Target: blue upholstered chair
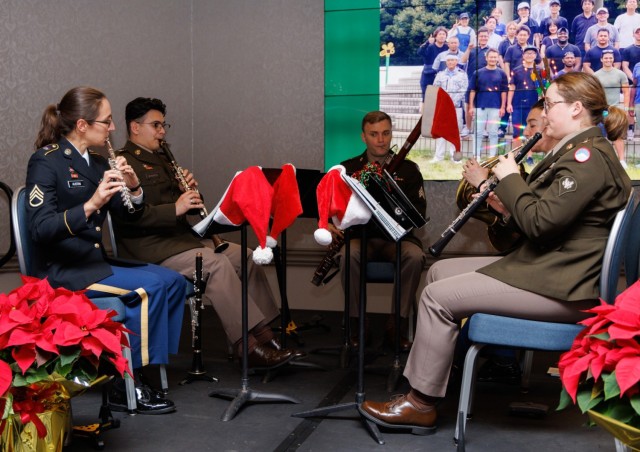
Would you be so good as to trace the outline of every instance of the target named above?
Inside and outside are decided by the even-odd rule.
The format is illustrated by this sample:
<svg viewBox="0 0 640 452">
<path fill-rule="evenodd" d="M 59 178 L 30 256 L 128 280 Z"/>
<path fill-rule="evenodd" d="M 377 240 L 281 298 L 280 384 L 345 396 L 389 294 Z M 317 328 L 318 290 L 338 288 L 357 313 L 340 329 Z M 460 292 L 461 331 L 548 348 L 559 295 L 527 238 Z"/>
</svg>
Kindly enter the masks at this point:
<svg viewBox="0 0 640 452">
<path fill-rule="evenodd" d="M 564 351 L 569 350 L 576 336 L 582 329 L 582 325 L 527 320 L 487 314 L 479 313 L 469 317 L 469 339 L 473 344 L 467 352 L 465 359 L 458 410 L 458 419 L 454 439 L 464 451 L 464 439 L 466 423 L 471 414 L 477 360 L 480 350 L 487 345 L 528 350 L 523 373 L 529 374 L 531 359 L 531 350 L 554 351 Z M 634 210 L 634 192 L 632 192 L 626 207 L 616 215 L 607 243 L 604 255 L 602 272 L 600 278 L 600 297 L 609 303 L 614 303 L 623 257 L 631 263 L 637 279 L 638 262 L 640 251 L 640 232 L 632 229 L 632 225 L 640 226 L 640 208 Z"/>
<path fill-rule="evenodd" d="M 27 194 L 23 185 L 14 192 L 11 203 L 12 224 L 20 270 L 22 274 L 32 276 L 32 252 L 34 245 L 26 223 L 27 222 L 26 199 Z M 106 297 L 91 298 L 92 302 L 101 309 L 114 311 L 118 314 L 111 319 L 120 322 L 124 322 L 125 318 L 125 307 L 122 301 L 116 296 L 104 296 Z M 134 382 L 132 378 L 126 376 L 125 381 L 127 400 L 127 405 L 130 413 L 135 413 L 137 407 Z M 131 367 L 131 350 L 127 347 L 123 347 L 123 354 Z"/>
</svg>

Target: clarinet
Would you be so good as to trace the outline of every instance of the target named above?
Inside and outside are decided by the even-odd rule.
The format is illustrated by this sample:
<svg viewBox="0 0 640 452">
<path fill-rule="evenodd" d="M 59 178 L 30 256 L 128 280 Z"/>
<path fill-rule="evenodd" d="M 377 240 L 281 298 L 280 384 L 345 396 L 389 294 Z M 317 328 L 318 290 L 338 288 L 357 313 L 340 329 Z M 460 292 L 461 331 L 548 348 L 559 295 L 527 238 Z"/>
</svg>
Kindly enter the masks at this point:
<svg viewBox="0 0 640 452">
<path fill-rule="evenodd" d="M 324 257 L 316 268 L 311 282 L 318 287 L 323 283 L 329 282 L 335 275 L 335 273 L 328 277 L 326 277 L 331 268 L 338 265 L 334 257 L 341 249 L 344 244 L 344 239 L 336 235 L 330 245 Z M 386 160 L 382 165 L 382 169 L 387 171 L 391 175 L 396 171 L 420 136 L 422 125 L 422 117 L 420 117 L 417 123 L 404 142 L 402 147 L 398 153 L 388 156 Z"/>
<path fill-rule="evenodd" d="M 200 314 L 204 307 L 202 296 L 204 290 L 203 265 L 202 253 L 196 253 L 196 259 L 194 277 L 194 291 L 195 295 L 189 299 L 189 303 L 192 319 L 191 324 L 193 357 L 191 370 L 188 373 L 192 375 L 201 375 L 206 373 L 203 366 L 201 344 L 202 340 L 201 335 L 202 328 Z"/>
<path fill-rule="evenodd" d="M 123 184 L 120 192 L 123 203 L 127 208 L 129 213 L 135 212 L 135 209 L 131 200 L 131 193 L 128 187 L 124 184 Z M 121 171 L 117 169 L 116 164 L 116 157 L 115 152 L 110 142 L 109 137 L 105 141 L 107 148 L 108 156 L 108 162 L 111 169 L 117 171 L 121 175 L 122 175 Z"/>
<path fill-rule="evenodd" d="M 499 182 L 495 176 L 487 180 L 488 186 L 471 202 L 467 206 L 445 230 L 441 235 L 441 238 L 429 248 L 429 253 L 435 257 L 439 256 L 450 241 L 455 235 L 473 215 L 476 210 L 484 204 L 491 193 L 495 188 Z M 541 133 L 536 133 L 513 157 L 518 165 L 525 158 L 527 154 L 542 137 Z"/>
<path fill-rule="evenodd" d="M 181 187 L 184 191 L 192 191 L 199 193 L 198 189 L 189 185 L 184 175 L 183 170 L 177 163 L 170 149 L 168 143 L 164 140 L 160 140 L 160 148 L 162 149 L 169 160 L 175 176 Z M 218 253 L 222 252 L 228 247 L 228 243 L 217 235 L 213 235 L 211 238 L 214 244 L 214 251 Z M 208 210 L 204 207 L 199 210 L 199 214 L 202 220 L 208 216 Z"/>
</svg>

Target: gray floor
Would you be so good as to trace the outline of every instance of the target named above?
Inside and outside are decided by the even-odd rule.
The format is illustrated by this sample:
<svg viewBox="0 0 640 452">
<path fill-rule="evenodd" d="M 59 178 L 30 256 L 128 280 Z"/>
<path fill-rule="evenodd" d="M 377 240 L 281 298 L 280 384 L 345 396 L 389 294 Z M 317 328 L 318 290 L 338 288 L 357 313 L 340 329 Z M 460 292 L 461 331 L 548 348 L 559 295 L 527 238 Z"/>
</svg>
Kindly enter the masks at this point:
<svg viewBox="0 0 640 452">
<path fill-rule="evenodd" d="M 292 413 L 325 405 L 354 402 L 357 382 L 354 364 L 349 369 L 341 369 L 336 354 L 312 354 L 307 360 L 326 366 L 325 371 L 300 368 L 285 368 L 271 381 L 264 383 L 261 375 L 250 376 L 249 387 L 254 391 L 281 394 L 298 398 L 302 403 L 254 403 L 245 405 L 233 420 L 223 423 L 220 418 L 229 404 L 227 400 L 209 397 L 207 393 L 216 388 L 241 388 L 241 374 L 238 365 L 227 360 L 225 343 L 216 317 L 209 308 L 204 318 L 204 364 L 210 374 L 219 378 L 219 383 L 196 382 L 182 386 L 178 385 L 191 367 L 190 332 L 185 318 L 181 351 L 168 368 L 171 398 L 178 407 L 177 413 L 157 416 L 129 416 L 123 413 L 114 413 L 121 423 L 120 428 L 103 433 L 107 451 L 175 451 L 180 450 L 203 451 L 368 451 L 372 450 L 407 451 L 430 451 L 457 450 L 452 442 L 459 387 L 450 387 L 450 393 L 440 407 L 440 418 L 437 434 L 424 437 L 404 433 L 381 431 L 386 445 L 378 445 L 365 429 L 355 409 L 347 409 L 325 418 L 303 419 L 292 417 Z M 493 384 L 476 384 L 476 404 L 474 419 L 468 422 L 466 451 L 578 451 L 615 450 L 612 438 L 599 428 L 586 428 L 585 419 L 576 408 L 559 412 L 555 412 L 560 388 L 559 381 L 546 375 L 546 369 L 558 359 L 556 354 L 537 353 L 535 357 L 531 391 L 527 394 L 520 393 L 519 387 Z M 331 327 L 330 332 L 317 329 L 303 332 L 304 350 L 338 344 L 341 336 L 341 313 L 322 313 L 323 323 Z M 374 339 L 367 361 L 384 366 L 391 362 L 392 352 L 382 345 L 381 328 L 385 320 L 385 315 L 373 315 L 371 321 Z M 78 397 L 72 400 L 75 424 L 94 422 L 100 399 L 99 391 Z M 509 416 L 508 405 L 514 401 L 543 403 L 549 406 L 548 414 L 543 420 Z M 391 396 L 386 391 L 386 374 L 369 373 L 365 375 L 366 398 L 378 400 L 387 399 Z M 67 451 L 83 451 L 93 449 L 87 439 L 75 438 Z M 292 314 L 298 324 L 314 320 L 318 312 L 300 311 Z M 402 379 L 396 393 L 406 392 L 407 382 Z M 155 371 L 150 373 L 153 379 L 157 376 Z"/>
</svg>

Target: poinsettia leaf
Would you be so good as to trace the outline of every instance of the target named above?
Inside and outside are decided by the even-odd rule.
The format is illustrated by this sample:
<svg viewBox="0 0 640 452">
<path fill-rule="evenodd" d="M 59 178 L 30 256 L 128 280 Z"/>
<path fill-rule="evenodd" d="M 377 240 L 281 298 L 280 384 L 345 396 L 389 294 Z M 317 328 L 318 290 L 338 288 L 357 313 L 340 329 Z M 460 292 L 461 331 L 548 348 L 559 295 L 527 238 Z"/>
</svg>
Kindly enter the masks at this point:
<svg viewBox="0 0 640 452">
<path fill-rule="evenodd" d="M 634 417 L 635 411 L 629 404 L 623 403 L 609 403 L 606 409 L 601 413 L 603 414 L 617 420 L 622 423 L 626 424 Z"/>
<path fill-rule="evenodd" d="M 602 379 L 604 383 L 604 392 L 605 396 L 604 399 L 607 400 L 620 395 L 620 388 L 616 379 L 616 372 L 611 372 L 613 373 L 603 375 Z"/>
<path fill-rule="evenodd" d="M 6 393 L 9 388 L 11 384 L 13 373 L 10 368 L 9 364 L 4 361 L 0 360 L 0 396 L 2 396 Z"/>
<path fill-rule="evenodd" d="M 611 340 L 624 339 L 631 339 L 635 337 L 640 332 L 637 326 L 624 325 L 618 324 L 614 324 L 609 327 L 609 333 Z"/>
<path fill-rule="evenodd" d="M 604 341 L 609 341 L 610 337 L 609 333 L 607 332 L 602 332 L 602 333 L 591 335 L 590 336 L 590 337 Z"/>
<path fill-rule="evenodd" d="M 64 366 L 71 364 L 80 356 L 80 349 L 74 350 L 65 349 L 65 352 L 60 354 L 60 363 L 63 367 Z"/>
<path fill-rule="evenodd" d="M 91 336 L 95 337 L 100 343 L 102 345 L 101 350 L 106 349 L 112 353 L 117 353 L 121 350 L 122 346 L 118 337 L 115 335 L 101 328 L 97 328 L 91 331 Z"/>
<path fill-rule="evenodd" d="M 621 393 L 624 394 L 629 388 L 637 383 L 640 379 L 640 357 L 636 356 L 634 357 L 627 357 L 620 360 L 616 366 L 616 374 Z"/>
<path fill-rule="evenodd" d="M 46 368 L 43 366 L 36 369 L 30 369 L 25 376 L 28 384 L 36 383 L 48 378 L 49 374 Z"/>
<path fill-rule="evenodd" d="M 32 344 L 26 344 L 19 347 L 14 348 L 12 352 L 12 356 L 18 364 L 22 372 L 25 373 L 29 368 L 35 360 L 35 346 L 32 342 Z"/>
<path fill-rule="evenodd" d="M 637 394 L 629 398 L 630 404 L 636 413 L 636 414 L 640 415 L 640 394 Z"/>
<path fill-rule="evenodd" d="M 592 397 L 592 390 L 585 390 L 577 392 L 577 403 L 582 413 L 586 413 L 589 410 L 596 406 L 605 399 L 603 396 Z"/>
<path fill-rule="evenodd" d="M 560 394 L 560 398 L 558 406 L 555 411 L 560 411 L 565 409 L 569 406 L 573 404 L 572 398 L 571 397 L 567 391 L 563 387 L 561 390 Z"/>
</svg>

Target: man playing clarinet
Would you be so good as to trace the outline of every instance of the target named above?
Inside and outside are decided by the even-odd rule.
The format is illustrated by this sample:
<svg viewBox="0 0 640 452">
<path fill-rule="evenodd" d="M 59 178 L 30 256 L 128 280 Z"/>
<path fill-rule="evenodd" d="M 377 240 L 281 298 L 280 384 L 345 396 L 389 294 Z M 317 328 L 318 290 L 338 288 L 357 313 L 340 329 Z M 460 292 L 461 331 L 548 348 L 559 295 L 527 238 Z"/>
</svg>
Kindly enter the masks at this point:
<svg viewBox="0 0 640 452">
<path fill-rule="evenodd" d="M 119 154 L 125 156 L 140 177 L 140 182 L 145 192 L 145 201 L 149 205 L 141 219 L 130 223 L 116 222 L 115 226 L 119 253 L 121 257 L 152 262 L 172 269 L 189 278 L 193 277 L 196 254 L 202 252 L 204 273 L 209 275 L 203 295 L 204 300 L 212 305 L 220 318 L 229 342 L 234 344 L 238 353 L 242 351 L 241 334 L 241 283 L 240 279 L 241 247 L 232 243 L 222 252 L 215 252 L 213 241 L 209 239 L 202 240 L 195 236 L 187 219 L 189 215 L 197 214 L 205 207 L 193 175 L 186 170 L 182 170 L 185 182 L 191 189 L 181 186 L 175 176 L 175 168 L 162 145 L 169 125 L 165 121 L 166 107 L 161 100 L 139 97 L 127 104 L 125 113 L 129 140 Z M 269 324 L 280 314 L 264 272 L 259 265 L 255 265 L 248 250 L 248 329 L 249 368 L 274 368 L 302 356 L 303 352 L 291 349 L 282 349 Z"/>
</svg>

